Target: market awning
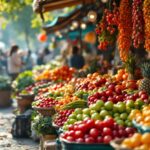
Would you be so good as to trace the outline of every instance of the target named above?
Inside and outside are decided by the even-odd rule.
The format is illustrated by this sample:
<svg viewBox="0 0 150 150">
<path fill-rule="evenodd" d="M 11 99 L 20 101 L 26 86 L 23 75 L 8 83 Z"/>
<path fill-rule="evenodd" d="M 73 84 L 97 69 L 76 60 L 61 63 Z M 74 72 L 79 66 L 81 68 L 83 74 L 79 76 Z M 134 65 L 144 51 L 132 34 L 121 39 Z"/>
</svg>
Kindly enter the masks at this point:
<svg viewBox="0 0 150 150">
<path fill-rule="evenodd" d="M 77 20 L 82 19 L 83 16 L 81 15 L 83 15 L 82 10 L 82 8 L 81 8 L 76 11 L 70 14 L 66 14 L 65 16 L 61 16 L 57 18 L 52 22 L 49 24 L 43 26 L 43 28 L 46 32 L 47 34 L 53 32 L 60 30 L 63 28 L 64 28 L 69 25 L 72 21 L 77 19 L 79 19 Z"/>
<path fill-rule="evenodd" d="M 64 8 L 67 7 L 69 7 L 77 5 L 84 4 L 82 5 L 91 4 L 93 3 L 97 0 L 34 0 L 33 5 L 33 10 L 38 13 L 42 13 L 44 12 L 51 11 Z"/>
</svg>

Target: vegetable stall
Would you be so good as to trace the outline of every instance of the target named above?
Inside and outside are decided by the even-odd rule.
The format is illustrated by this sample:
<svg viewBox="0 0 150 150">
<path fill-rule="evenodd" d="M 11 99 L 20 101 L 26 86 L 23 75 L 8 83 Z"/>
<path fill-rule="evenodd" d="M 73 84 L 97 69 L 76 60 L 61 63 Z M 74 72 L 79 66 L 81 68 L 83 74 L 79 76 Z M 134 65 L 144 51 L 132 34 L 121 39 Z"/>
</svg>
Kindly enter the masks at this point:
<svg viewBox="0 0 150 150">
<path fill-rule="evenodd" d="M 21 114 L 29 107 L 33 109 L 32 124 L 32 131 L 36 132 L 40 138 L 40 148 L 46 150 L 54 148 L 56 149 L 71 150 L 86 150 L 90 149 L 97 150 L 111 150 L 115 149 L 119 150 L 123 149 L 130 150 L 150 150 L 150 101 L 149 97 L 150 91 L 150 60 L 145 58 L 140 58 L 136 52 L 139 49 L 149 52 L 150 48 L 149 41 L 150 37 L 150 12 L 150 0 L 120 0 L 119 3 L 113 1 L 109 1 L 109 7 L 103 8 L 103 13 L 100 21 L 97 23 L 95 31 L 97 34 L 99 44 L 98 48 L 103 51 L 107 51 L 108 46 L 117 45 L 120 57 L 123 65 L 118 69 L 116 74 L 102 73 L 100 67 L 91 72 L 89 69 L 76 70 L 67 66 L 49 64 L 35 68 L 30 72 L 20 74 L 14 83 L 13 87 L 17 90 L 15 93 L 17 97 L 21 96 L 28 97 L 34 97 L 28 106 L 22 105 L 20 107 L 19 103 L 20 99 L 18 99 L 18 105 Z M 52 10 L 52 3 L 45 3 L 41 1 L 42 5 L 46 11 L 51 8 Z M 68 4 L 69 6 L 69 0 L 67 0 Z M 81 77 L 81 71 L 83 75 Z"/>
</svg>

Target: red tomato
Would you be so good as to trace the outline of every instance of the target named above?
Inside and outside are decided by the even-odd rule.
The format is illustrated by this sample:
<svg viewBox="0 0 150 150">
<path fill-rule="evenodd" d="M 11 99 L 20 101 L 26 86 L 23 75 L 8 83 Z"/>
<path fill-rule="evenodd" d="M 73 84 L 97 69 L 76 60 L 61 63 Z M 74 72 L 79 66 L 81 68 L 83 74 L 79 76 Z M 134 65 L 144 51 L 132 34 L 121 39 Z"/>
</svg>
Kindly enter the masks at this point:
<svg viewBox="0 0 150 150">
<path fill-rule="evenodd" d="M 99 130 L 95 128 L 92 128 L 89 133 L 93 138 L 97 138 L 99 134 Z"/>
<path fill-rule="evenodd" d="M 93 137 L 88 137 L 86 138 L 85 139 L 85 143 L 91 144 L 89 143 L 94 143 L 95 141 Z"/>
<path fill-rule="evenodd" d="M 103 143 L 103 138 L 100 136 L 98 136 L 97 139 L 97 143 Z"/>
<path fill-rule="evenodd" d="M 103 127 L 103 133 L 102 131 L 103 136 L 110 135 L 112 135 L 112 130 L 109 128 L 105 127 L 104 129 Z"/>
<path fill-rule="evenodd" d="M 103 142 L 106 144 L 110 143 L 110 142 L 112 139 L 113 138 L 109 135 L 105 136 L 104 135 Z"/>
<path fill-rule="evenodd" d="M 75 142 L 82 143 L 84 142 L 84 139 L 82 138 L 79 138 L 75 140 L 77 141 Z"/>
<path fill-rule="evenodd" d="M 66 139 L 67 141 L 72 142 L 74 141 L 74 138 L 71 136 L 67 136 Z"/>
<path fill-rule="evenodd" d="M 74 132 L 74 136 L 77 140 L 77 138 L 82 138 L 83 136 L 83 132 L 80 130 L 78 130 Z"/>
</svg>

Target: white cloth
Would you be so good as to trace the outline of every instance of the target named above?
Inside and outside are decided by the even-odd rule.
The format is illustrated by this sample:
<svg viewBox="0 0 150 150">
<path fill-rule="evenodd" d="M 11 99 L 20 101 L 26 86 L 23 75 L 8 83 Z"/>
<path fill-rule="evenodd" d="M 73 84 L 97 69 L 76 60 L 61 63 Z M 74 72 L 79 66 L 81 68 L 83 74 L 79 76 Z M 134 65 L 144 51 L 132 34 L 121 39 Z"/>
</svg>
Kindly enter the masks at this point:
<svg viewBox="0 0 150 150">
<path fill-rule="evenodd" d="M 12 56 L 8 57 L 8 72 L 11 74 L 15 73 L 19 73 L 21 69 L 22 65 L 21 55 L 18 53 L 13 53 Z"/>
</svg>

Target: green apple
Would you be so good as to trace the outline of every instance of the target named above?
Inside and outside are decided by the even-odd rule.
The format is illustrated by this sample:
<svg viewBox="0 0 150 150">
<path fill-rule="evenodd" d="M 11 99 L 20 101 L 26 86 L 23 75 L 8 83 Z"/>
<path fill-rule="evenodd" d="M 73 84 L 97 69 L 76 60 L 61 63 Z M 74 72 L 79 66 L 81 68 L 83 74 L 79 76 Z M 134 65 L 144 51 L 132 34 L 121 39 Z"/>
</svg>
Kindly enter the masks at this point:
<svg viewBox="0 0 150 150">
<path fill-rule="evenodd" d="M 135 107 L 136 105 L 139 109 L 140 108 L 144 105 L 144 101 L 140 99 L 137 99 L 135 102 Z"/>
<path fill-rule="evenodd" d="M 114 116 L 115 117 L 119 117 L 121 115 L 119 113 L 115 113 Z"/>
<path fill-rule="evenodd" d="M 117 113 L 118 111 L 117 106 L 115 104 L 113 107 L 113 111 L 112 109 L 113 113 Z"/>
<path fill-rule="evenodd" d="M 119 112 L 122 113 L 126 111 L 126 104 L 122 102 L 118 102 L 120 103 L 117 103 L 117 107 Z"/>
<path fill-rule="evenodd" d="M 91 115 L 91 118 L 94 120 L 102 120 L 100 114 L 99 113 L 95 113 Z"/>
<path fill-rule="evenodd" d="M 78 114 L 76 118 L 78 119 L 76 120 L 82 120 L 83 119 L 82 114 Z"/>
<path fill-rule="evenodd" d="M 77 116 L 77 114 L 82 114 L 82 109 L 80 108 L 76 108 L 74 112 Z"/>
<path fill-rule="evenodd" d="M 116 120 L 116 123 L 120 125 L 124 126 L 124 124 L 125 124 L 123 120 L 119 119 L 120 120 Z"/>
<path fill-rule="evenodd" d="M 113 110 L 113 102 L 109 101 L 107 101 L 104 105 L 105 109 L 108 110 Z"/>
<path fill-rule="evenodd" d="M 91 116 L 93 113 L 97 113 L 97 111 L 95 110 L 91 110 L 90 113 Z"/>
<path fill-rule="evenodd" d="M 103 107 L 104 106 L 104 102 L 102 100 L 99 100 L 96 102 L 96 106 L 97 104 L 99 108 Z"/>
<path fill-rule="evenodd" d="M 90 116 L 86 114 L 83 114 L 82 117 L 83 119 L 88 118 L 90 118 Z"/>
<path fill-rule="evenodd" d="M 100 111 L 101 107 L 100 108 L 98 104 L 97 106 L 96 102 L 95 104 L 91 105 L 91 109 L 93 110 Z"/>
<path fill-rule="evenodd" d="M 108 115 L 109 115 L 109 112 L 106 110 L 101 110 L 100 112 L 100 116 L 104 118 Z"/>
<path fill-rule="evenodd" d="M 76 119 L 76 115 L 75 114 L 71 114 L 70 116 L 69 114 L 69 119 Z"/>
<path fill-rule="evenodd" d="M 126 106 L 130 108 L 134 108 L 135 106 L 135 105 L 133 100 L 129 100 L 126 102 Z"/>
<path fill-rule="evenodd" d="M 90 109 L 89 108 L 85 108 L 82 110 L 83 114 L 90 115 Z"/>
<path fill-rule="evenodd" d="M 69 124 L 73 124 L 78 121 L 75 119 L 69 119 L 68 122 Z"/>
<path fill-rule="evenodd" d="M 126 107 L 126 112 L 129 114 L 131 112 L 132 108 L 128 107 Z"/>
<path fill-rule="evenodd" d="M 126 120 L 128 118 L 128 114 L 126 113 L 122 113 L 120 116 L 120 117 L 122 120 Z"/>
<path fill-rule="evenodd" d="M 132 127 L 132 122 L 130 120 L 126 120 L 125 123 L 126 126 Z"/>
</svg>

